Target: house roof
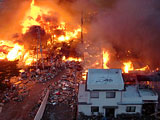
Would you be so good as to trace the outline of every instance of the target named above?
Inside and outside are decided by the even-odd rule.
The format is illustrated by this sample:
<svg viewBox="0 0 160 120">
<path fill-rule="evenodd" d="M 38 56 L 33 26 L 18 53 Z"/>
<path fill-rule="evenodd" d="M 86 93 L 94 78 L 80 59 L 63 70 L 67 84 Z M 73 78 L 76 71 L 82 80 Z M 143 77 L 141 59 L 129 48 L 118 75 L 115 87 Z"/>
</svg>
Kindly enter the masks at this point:
<svg viewBox="0 0 160 120">
<path fill-rule="evenodd" d="M 88 70 L 87 83 L 87 90 L 123 90 L 124 88 L 124 84 L 122 76 L 122 70 L 120 69 L 90 69 Z"/>
<path fill-rule="evenodd" d="M 126 89 L 122 94 L 122 98 L 121 102 L 124 104 L 142 104 L 142 98 L 139 93 L 137 87 L 138 86 L 127 86 Z"/>
</svg>

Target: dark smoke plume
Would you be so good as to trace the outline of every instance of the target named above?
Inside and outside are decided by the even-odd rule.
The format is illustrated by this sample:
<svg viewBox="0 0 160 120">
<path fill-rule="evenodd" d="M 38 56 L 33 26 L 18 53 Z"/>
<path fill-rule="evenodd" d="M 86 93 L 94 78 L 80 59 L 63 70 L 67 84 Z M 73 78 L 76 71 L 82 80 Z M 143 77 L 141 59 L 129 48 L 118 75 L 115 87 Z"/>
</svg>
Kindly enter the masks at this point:
<svg viewBox="0 0 160 120">
<path fill-rule="evenodd" d="M 160 30 L 160 5 L 159 7 L 160 1 L 158 0 L 148 0 L 150 1 L 142 0 L 119 0 L 113 5 L 115 6 L 111 8 L 99 9 L 98 13 L 94 18 L 92 21 L 88 31 L 87 40 L 89 40 L 100 47 L 106 47 L 104 48 L 111 50 L 116 55 L 115 60 L 118 55 L 119 62 L 121 60 L 126 60 L 130 57 L 133 61 L 138 61 L 145 64 L 149 64 L 151 67 L 155 68 L 160 66 L 160 34 L 159 36 Z M 127 52 L 128 50 L 132 52 L 128 56 Z"/>
</svg>

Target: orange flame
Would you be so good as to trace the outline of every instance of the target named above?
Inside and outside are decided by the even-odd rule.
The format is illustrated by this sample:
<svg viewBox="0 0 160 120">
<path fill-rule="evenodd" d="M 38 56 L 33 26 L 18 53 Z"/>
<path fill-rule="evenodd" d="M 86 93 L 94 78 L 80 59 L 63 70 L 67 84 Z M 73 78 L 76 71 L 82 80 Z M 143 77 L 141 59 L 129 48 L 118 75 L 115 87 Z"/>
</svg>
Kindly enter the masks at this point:
<svg viewBox="0 0 160 120">
<path fill-rule="evenodd" d="M 49 14 L 49 12 L 48 8 L 40 8 L 40 7 L 35 5 L 35 1 L 33 0 L 32 1 L 30 5 L 30 9 L 26 15 L 25 18 L 22 23 L 23 28 L 22 31 L 23 34 L 26 33 L 26 32 L 29 28 L 30 26 L 35 25 L 40 25 L 40 22 L 37 21 L 38 16 L 42 16 L 44 14 Z"/>
<path fill-rule="evenodd" d="M 108 69 L 109 67 L 107 65 L 109 61 L 109 53 L 107 51 L 103 51 L 103 67 L 104 69 Z"/>
<path fill-rule="evenodd" d="M 6 57 L 4 53 L 0 53 L 0 60 L 6 59 Z"/>
<path fill-rule="evenodd" d="M 84 70 L 86 71 L 82 73 L 82 79 L 85 80 L 87 79 L 87 76 L 88 70 Z"/>
<path fill-rule="evenodd" d="M 10 61 L 18 60 L 18 59 L 23 62 L 26 64 L 24 65 L 30 65 L 34 60 L 35 62 L 35 60 L 28 51 L 27 53 L 26 50 L 25 50 L 23 45 L 19 45 L 18 43 L 13 43 L 10 41 L 5 40 L 1 40 L 0 43 L 0 47 L 3 48 L 3 52 L 0 52 L 0 60 L 2 60 L 6 59 Z"/>
<path fill-rule="evenodd" d="M 62 60 L 66 62 L 67 61 L 72 61 L 81 62 L 83 60 L 80 58 L 76 58 L 70 57 L 66 59 L 65 55 L 64 57 L 63 55 Z"/>
<path fill-rule="evenodd" d="M 133 65 L 131 61 L 126 62 L 122 63 L 124 64 L 124 72 L 127 73 L 130 71 L 134 70 Z"/>
<path fill-rule="evenodd" d="M 123 72 L 125 73 L 129 73 L 129 71 L 144 71 L 149 70 L 149 66 L 147 64 L 145 67 L 137 69 L 134 69 L 133 64 L 131 61 L 127 61 L 129 62 L 124 62 L 123 65 L 124 65 Z"/>
<path fill-rule="evenodd" d="M 9 61 L 13 61 L 14 60 L 19 59 L 22 54 L 23 48 L 24 50 L 23 46 L 21 46 L 17 44 L 15 44 L 13 49 L 8 53 L 7 58 Z"/>
</svg>

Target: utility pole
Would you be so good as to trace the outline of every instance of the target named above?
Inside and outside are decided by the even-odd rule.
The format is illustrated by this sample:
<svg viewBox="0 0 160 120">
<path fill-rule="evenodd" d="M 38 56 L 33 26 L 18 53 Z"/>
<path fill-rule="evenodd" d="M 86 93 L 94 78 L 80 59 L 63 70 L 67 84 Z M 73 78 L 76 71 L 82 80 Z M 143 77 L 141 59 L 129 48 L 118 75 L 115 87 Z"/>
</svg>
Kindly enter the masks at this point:
<svg viewBox="0 0 160 120">
<path fill-rule="evenodd" d="M 37 37 L 38 37 L 37 41 L 39 41 L 40 45 L 40 49 L 41 57 L 42 67 L 44 70 L 44 61 L 42 53 L 43 52 L 42 47 L 41 39 L 40 34 L 40 28 L 41 27 L 37 26 Z M 37 51 L 38 51 L 38 50 L 37 49 Z M 38 57 L 38 54 L 37 55 Z"/>
<path fill-rule="evenodd" d="M 81 43 L 83 44 L 84 43 L 83 38 L 83 21 L 84 23 L 83 18 L 83 10 L 81 13 Z"/>
<path fill-rule="evenodd" d="M 81 16 L 81 44 L 83 47 L 82 48 L 85 48 L 84 44 L 83 31 L 84 19 L 83 11 L 82 9 Z M 83 51 L 82 55 L 83 63 L 84 61 L 84 49 L 81 51 Z"/>
<path fill-rule="evenodd" d="M 39 43 L 39 39 L 37 39 L 37 52 L 36 65 L 36 69 L 38 69 L 38 51 Z"/>
</svg>

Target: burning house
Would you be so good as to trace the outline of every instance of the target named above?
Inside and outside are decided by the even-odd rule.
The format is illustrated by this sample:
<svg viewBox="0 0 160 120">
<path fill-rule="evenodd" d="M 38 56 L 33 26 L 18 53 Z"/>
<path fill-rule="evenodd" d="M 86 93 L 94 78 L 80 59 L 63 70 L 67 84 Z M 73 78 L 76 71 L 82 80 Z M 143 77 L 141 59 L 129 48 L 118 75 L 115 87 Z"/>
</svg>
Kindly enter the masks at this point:
<svg viewBox="0 0 160 120">
<path fill-rule="evenodd" d="M 139 115 L 137 116 L 151 114 L 155 112 L 157 112 L 158 99 L 158 95 L 154 90 L 143 87 L 139 87 L 138 85 L 125 85 L 124 82 L 122 75 L 122 71 L 119 69 L 89 69 L 88 71 L 87 80 L 86 84 L 80 84 L 79 88 L 78 99 L 78 110 L 79 116 L 83 115 L 81 113 L 88 116 L 97 115 L 101 114 L 107 118 L 120 117 L 118 116 L 125 115 L 126 113 L 127 117 L 131 115 Z"/>
</svg>

